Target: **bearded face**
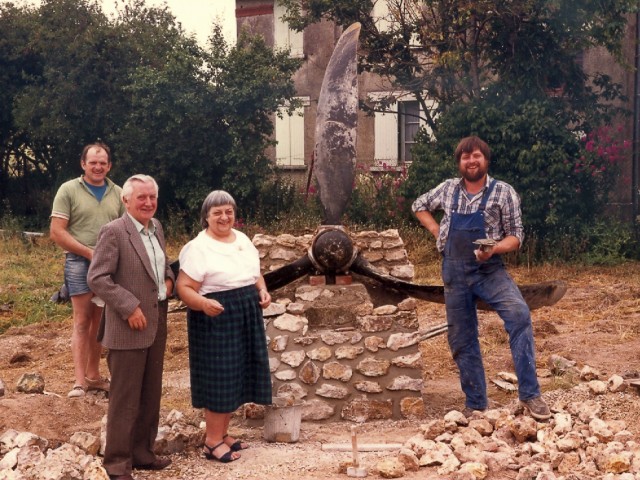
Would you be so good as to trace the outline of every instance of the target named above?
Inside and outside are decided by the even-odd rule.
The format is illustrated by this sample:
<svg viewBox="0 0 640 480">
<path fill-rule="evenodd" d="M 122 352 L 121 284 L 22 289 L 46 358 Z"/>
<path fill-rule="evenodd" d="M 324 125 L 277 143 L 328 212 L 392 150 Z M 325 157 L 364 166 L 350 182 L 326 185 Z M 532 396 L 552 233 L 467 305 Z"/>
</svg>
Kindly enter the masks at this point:
<svg viewBox="0 0 640 480">
<path fill-rule="evenodd" d="M 459 165 L 459 172 L 462 178 L 469 182 L 476 182 L 484 178 L 488 171 L 489 162 L 488 161 L 479 149 L 475 149 L 472 153 L 463 153 L 460 158 Z"/>
</svg>

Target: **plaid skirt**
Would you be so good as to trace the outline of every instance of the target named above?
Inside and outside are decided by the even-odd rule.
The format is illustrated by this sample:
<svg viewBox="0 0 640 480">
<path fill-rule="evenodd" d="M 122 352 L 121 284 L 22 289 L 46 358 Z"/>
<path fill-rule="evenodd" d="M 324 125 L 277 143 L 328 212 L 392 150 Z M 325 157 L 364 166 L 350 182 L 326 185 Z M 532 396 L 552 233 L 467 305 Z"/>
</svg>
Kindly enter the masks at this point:
<svg viewBox="0 0 640 480">
<path fill-rule="evenodd" d="M 263 317 L 256 288 L 253 285 L 227 291 L 211 293 L 205 296 L 216 300 L 223 305 L 224 310 L 219 316 L 210 317 L 201 311 L 187 311 L 191 389 L 192 403 L 195 408 L 204 408 L 217 413 L 231 413 L 243 404 L 249 402 L 267 405 L 272 404 L 272 389 L 268 355 Z"/>
</svg>

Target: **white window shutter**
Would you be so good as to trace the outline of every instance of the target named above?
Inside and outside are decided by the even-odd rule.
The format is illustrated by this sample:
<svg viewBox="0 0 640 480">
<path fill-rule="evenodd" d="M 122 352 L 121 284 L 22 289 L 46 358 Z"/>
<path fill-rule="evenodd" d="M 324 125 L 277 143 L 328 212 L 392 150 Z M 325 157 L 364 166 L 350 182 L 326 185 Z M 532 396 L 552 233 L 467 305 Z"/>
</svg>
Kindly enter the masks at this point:
<svg viewBox="0 0 640 480">
<path fill-rule="evenodd" d="M 303 108 L 298 108 L 291 117 L 282 108 L 283 118 L 276 116 L 275 124 L 276 148 L 276 165 L 283 166 L 304 166 L 304 123 Z"/>
<path fill-rule="evenodd" d="M 391 21 L 390 20 L 389 9 L 386 0 L 377 0 L 374 4 L 371 12 L 371 16 L 380 32 L 385 32 L 389 30 Z"/>
<path fill-rule="evenodd" d="M 374 148 L 375 164 L 378 165 L 396 166 L 398 163 L 398 115 L 395 113 L 386 113 L 376 112 L 374 119 L 374 137 L 375 135 Z M 397 103 L 390 104 L 388 109 L 393 112 L 397 112 Z"/>
<path fill-rule="evenodd" d="M 274 41 L 275 47 L 282 49 L 290 49 L 290 57 L 302 57 L 304 53 L 303 50 L 303 32 L 298 32 L 290 29 L 288 24 L 282 20 L 282 16 L 286 13 L 286 9 L 275 2 L 274 9 Z"/>
<path fill-rule="evenodd" d="M 290 141 L 291 145 L 290 149 L 291 159 L 291 165 L 304 165 L 304 118 L 301 114 L 303 109 L 298 109 L 293 117 L 289 117 L 290 121 L 290 131 L 291 139 Z"/>
<path fill-rule="evenodd" d="M 285 113 L 283 113 L 283 117 L 276 116 L 275 123 L 276 149 L 276 165 L 290 165 L 291 155 L 291 141 L 290 143 L 291 118 Z"/>
</svg>

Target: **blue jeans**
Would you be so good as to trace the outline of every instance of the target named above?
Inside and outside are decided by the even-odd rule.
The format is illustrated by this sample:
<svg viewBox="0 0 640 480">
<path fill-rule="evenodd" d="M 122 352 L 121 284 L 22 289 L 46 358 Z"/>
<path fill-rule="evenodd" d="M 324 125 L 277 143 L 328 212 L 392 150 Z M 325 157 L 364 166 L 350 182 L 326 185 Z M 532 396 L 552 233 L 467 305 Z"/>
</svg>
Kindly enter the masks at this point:
<svg viewBox="0 0 640 480">
<path fill-rule="evenodd" d="M 491 259 L 487 262 L 479 263 L 474 260 L 450 259 L 444 257 L 442 271 L 443 277 L 448 328 L 448 341 L 453 358 L 459 368 L 461 387 L 466 396 L 466 406 L 475 409 L 487 409 L 486 381 L 478 336 L 478 320 L 475 302 L 479 298 L 496 310 L 502 320 L 509 337 L 509 342 L 518 383 L 519 396 L 520 400 L 527 400 L 541 396 L 536 374 L 535 353 L 530 311 L 516 285 L 505 269 L 500 259 Z"/>
</svg>

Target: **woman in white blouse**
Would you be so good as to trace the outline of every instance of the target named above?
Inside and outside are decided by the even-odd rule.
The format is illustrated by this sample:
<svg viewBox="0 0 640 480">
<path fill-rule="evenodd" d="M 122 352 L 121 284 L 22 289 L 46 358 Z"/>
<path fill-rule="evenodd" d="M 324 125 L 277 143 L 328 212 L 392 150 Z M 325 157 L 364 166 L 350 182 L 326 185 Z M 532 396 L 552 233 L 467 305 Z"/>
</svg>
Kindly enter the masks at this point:
<svg viewBox="0 0 640 480">
<path fill-rule="evenodd" d="M 250 402 L 267 405 L 272 403 L 271 380 L 262 311 L 272 302 L 261 274 L 258 251 L 247 236 L 233 227 L 236 216 L 236 202 L 230 194 L 220 189 L 210 193 L 204 201 L 201 212 L 201 223 L 204 229 L 192 240 L 185 245 L 179 255 L 180 271 L 177 281 L 177 291 L 180 298 L 188 307 L 187 311 L 192 402 L 195 408 L 204 408 L 206 425 L 205 458 L 226 463 L 240 458 L 239 451 L 248 448 L 247 444 L 228 435 L 228 430 L 231 414 L 244 403 Z"/>
</svg>

